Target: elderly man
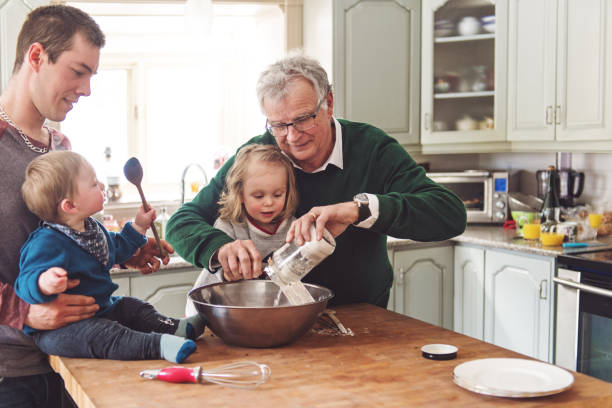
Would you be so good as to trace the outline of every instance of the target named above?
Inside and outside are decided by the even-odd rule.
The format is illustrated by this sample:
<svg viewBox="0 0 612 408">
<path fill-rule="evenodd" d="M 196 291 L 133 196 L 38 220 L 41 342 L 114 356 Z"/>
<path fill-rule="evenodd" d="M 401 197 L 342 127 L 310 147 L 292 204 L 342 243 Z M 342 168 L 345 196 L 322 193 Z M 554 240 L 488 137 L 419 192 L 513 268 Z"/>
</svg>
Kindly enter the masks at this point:
<svg viewBox="0 0 612 408">
<path fill-rule="evenodd" d="M 423 241 L 444 240 L 463 233 L 466 223 L 466 213 L 463 204 L 455 195 L 426 177 L 424 169 L 416 164 L 401 146 L 381 130 L 367 124 L 333 118 L 333 95 L 325 72 L 318 62 L 296 53 L 272 65 L 260 75 L 257 91 L 262 110 L 267 118 L 266 133 L 252 139 L 248 143 L 276 144 L 293 161 L 300 200 L 296 220 L 288 233 L 287 241 L 294 239 L 299 245 L 311 237 L 308 231 L 312 223 L 316 221 L 317 235 L 321 237 L 324 226 L 338 239 L 335 252 L 309 273 L 303 280 L 330 288 L 336 293 L 332 304 L 364 302 L 386 307 L 394 275 L 387 254 L 386 235 Z M 261 256 L 250 241 L 233 240 L 211 226 L 217 214 L 217 204 L 227 171 L 233 162 L 232 157 L 205 189 L 191 202 L 180 208 L 168 222 L 167 238 L 181 255 L 196 266 L 212 268 L 218 264 L 222 265 L 225 280 L 249 279 L 261 275 Z"/>
<path fill-rule="evenodd" d="M 39 221 L 35 215 L 28 211 L 20 193 L 28 162 L 52 149 L 70 149 L 70 143 L 60 132 L 44 125 L 45 120 L 62 121 L 80 97 L 90 95 L 90 79 L 98 69 L 100 50 L 105 41 L 103 33 L 90 16 L 73 7 L 55 5 L 37 8 L 29 14 L 20 31 L 13 74 L 0 99 L 0 199 L 1 205 L 0 212 L 2 228 L 0 232 L 0 407 L 60 407 L 61 401 L 62 379 L 50 369 L 47 358 L 22 331 L 24 324 L 43 330 L 58 328 L 82 319 L 92 317 L 98 308 L 92 297 L 61 294 L 53 302 L 30 306 L 15 295 L 13 285 L 18 275 L 20 248 Z M 160 267 L 155 243 L 151 240 L 130 264 L 148 273 Z M 161 262 L 168 263 L 167 255 Z M 171 253 L 173 248 L 165 244 Z"/>
</svg>

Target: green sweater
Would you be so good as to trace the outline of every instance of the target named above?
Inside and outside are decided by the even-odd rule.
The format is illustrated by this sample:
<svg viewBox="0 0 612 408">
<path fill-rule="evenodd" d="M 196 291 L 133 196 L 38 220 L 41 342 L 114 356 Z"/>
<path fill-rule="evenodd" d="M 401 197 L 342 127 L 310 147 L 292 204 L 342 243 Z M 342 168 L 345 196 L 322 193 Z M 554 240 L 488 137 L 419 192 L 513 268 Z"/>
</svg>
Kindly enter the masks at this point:
<svg viewBox="0 0 612 408">
<path fill-rule="evenodd" d="M 342 128 L 343 170 L 331 164 L 323 172 L 307 173 L 295 168 L 299 199 L 296 217 L 303 215 L 313 207 L 351 201 L 354 195 L 361 192 L 376 194 L 379 201 L 379 218 L 369 230 L 350 226 L 338 237 L 335 252 L 304 277 L 303 281 L 324 286 L 334 291 L 335 296 L 329 304 L 333 305 L 365 302 L 385 307 L 393 280 L 393 272 L 388 257 L 386 241 L 388 236 L 424 241 L 446 240 L 462 233 L 466 225 L 466 213 L 462 202 L 451 192 L 427 178 L 423 167 L 417 165 L 400 144 L 379 129 L 367 124 L 338 120 Z M 182 206 L 168 221 L 166 238 L 183 258 L 199 267 L 207 267 L 211 256 L 223 245 L 233 240 L 224 233 L 212 228 L 218 212 L 218 201 L 226 173 L 235 160 L 232 156 L 211 181 L 192 201 Z M 269 133 L 251 139 L 248 143 L 276 144 L 274 139 Z"/>
</svg>

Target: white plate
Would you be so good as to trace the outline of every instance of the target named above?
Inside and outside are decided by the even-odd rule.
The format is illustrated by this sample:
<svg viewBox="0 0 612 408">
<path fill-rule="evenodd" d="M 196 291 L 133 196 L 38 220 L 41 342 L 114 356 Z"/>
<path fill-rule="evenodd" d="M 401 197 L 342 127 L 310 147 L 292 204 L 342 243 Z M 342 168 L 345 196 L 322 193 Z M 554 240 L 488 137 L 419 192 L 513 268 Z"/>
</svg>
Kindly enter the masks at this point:
<svg viewBox="0 0 612 408">
<path fill-rule="evenodd" d="M 471 391 L 487 395 L 518 398 L 544 396 L 559 393 L 570 388 L 574 381 L 573 375 L 567 371 L 556 366 L 533 360 L 509 358 L 490 358 L 470 361 L 456 366 L 453 372 L 453 380 L 457 385 Z"/>
</svg>

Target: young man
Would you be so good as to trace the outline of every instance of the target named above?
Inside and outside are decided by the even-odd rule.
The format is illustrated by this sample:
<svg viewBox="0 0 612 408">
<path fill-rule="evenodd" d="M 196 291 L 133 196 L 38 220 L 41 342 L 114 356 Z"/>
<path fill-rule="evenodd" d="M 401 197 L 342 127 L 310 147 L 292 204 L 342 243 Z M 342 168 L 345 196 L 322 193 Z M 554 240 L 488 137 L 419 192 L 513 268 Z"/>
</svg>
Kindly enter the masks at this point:
<svg viewBox="0 0 612 408">
<path fill-rule="evenodd" d="M 18 275 L 19 250 L 31 232 L 37 227 L 39 219 L 27 210 L 20 193 L 27 165 L 34 158 L 55 149 L 70 150 L 70 143 L 61 133 L 44 125 L 45 120 L 62 121 L 80 97 L 90 95 L 90 80 L 98 69 L 100 50 L 106 40 L 99 27 L 90 16 L 78 9 L 68 6 L 52 5 L 37 8 L 29 14 L 20 31 L 13 74 L 5 90 L 0 96 L 0 173 L 4 175 L 0 179 L 0 220 L 2 227 L 0 234 L 0 407 L 53 407 L 61 405 L 62 380 L 50 369 L 47 358 L 22 331 L 24 324 L 42 330 L 59 328 L 69 323 L 93 316 L 98 308 L 92 297 L 61 294 L 53 302 L 29 306 L 15 295 L 13 285 Z M 159 268 L 161 262 L 155 258 L 156 246 L 151 241 L 132 264 L 146 273 Z"/>
</svg>

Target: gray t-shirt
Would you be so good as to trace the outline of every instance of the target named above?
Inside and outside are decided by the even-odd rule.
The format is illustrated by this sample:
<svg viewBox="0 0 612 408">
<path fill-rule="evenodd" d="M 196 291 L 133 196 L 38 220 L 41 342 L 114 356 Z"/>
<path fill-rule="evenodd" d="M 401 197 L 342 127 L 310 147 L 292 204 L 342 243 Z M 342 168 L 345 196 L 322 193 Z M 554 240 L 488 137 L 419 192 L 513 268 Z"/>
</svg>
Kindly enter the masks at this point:
<svg viewBox="0 0 612 408">
<path fill-rule="evenodd" d="M 28 148 L 19 134 L 5 122 L 0 120 L 0 209 L 0 368 L 0 377 L 13 377 L 39 374 L 51 371 L 47 355 L 41 352 L 32 341 L 31 337 L 26 335 L 20 330 L 9 325 L 14 325 L 17 320 L 21 320 L 24 316 L 18 316 L 14 307 L 9 310 L 8 305 L 14 305 L 17 301 L 12 286 L 17 278 L 19 267 L 20 248 L 39 223 L 39 219 L 27 209 L 21 195 L 21 186 L 25 178 L 25 170 L 30 161 L 42 154 Z M 37 142 L 30 140 L 36 146 L 43 147 Z"/>
<path fill-rule="evenodd" d="M 212 226 L 224 232 L 231 237 L 237 240 L 251 240 L 263 258 L 284 245 L 286 236 L 290 226 L 295 218 L 291 217 L 290 219 L 285 219 L 279 226 L 274 234 L 270 234 L 263 231 L 258 228 L 250 222 L 242 223 L 235 223 L 218 218 Z M 193 288 L 216 283 L 222 282 L 222 277 L 223 271 L 220 269 L 213 273 L 205 268 L 201 272 L 194 284 Z M 188 316 L 198 313 L 190 300 L 186 304 L 186 315 Z"/>
</svg>

